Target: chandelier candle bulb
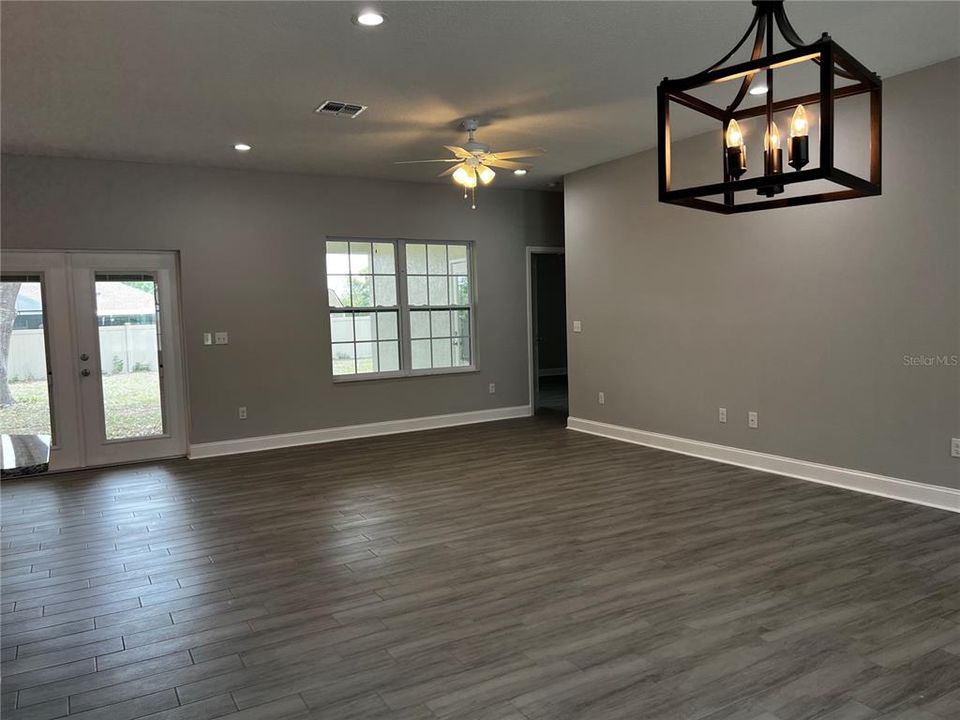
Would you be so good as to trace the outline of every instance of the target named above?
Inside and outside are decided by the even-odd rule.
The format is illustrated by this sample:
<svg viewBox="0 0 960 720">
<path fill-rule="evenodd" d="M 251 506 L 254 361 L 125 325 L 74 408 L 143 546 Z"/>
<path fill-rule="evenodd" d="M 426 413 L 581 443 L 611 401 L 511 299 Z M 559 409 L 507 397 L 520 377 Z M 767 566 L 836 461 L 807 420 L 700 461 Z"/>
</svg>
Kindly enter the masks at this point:
<svg viewBox="0 0 960 720">
<path fill-rule="evenodd" d="M 791 121 L 790 137 L 788 143 L 788 151 L 789 163 L 795 170 L 799 170 L 809 162 L 809 125 L 803 105 L 799 104 L 796 109 Z"/>
<path fill-rule="evenodd" d="M 770 127 L 765 133 L 764 142 L 764 175 L 771 176 L 782 174 L 782 152 L 779 130 L 775 122 L 771 122 Z M 756 194 L 768 197 L 784 192 L 784 185 L 772 185 L 759 188 Z"/>
<path fill-rule="evenodd" d="M 771 175 L 782 173 L 782 152 L 779 129 L 774 121 L 765 135 L 765 165 L 766 173 Z"/>
<path fill-rule="evenodd" d="M 735 119 L 731 119 L 726 131 L 725 136 L 727 171 L 728 175 L 736 179 L 743 175 L 747 168 L 746 149 L 740 127 Z"/>
</svg>

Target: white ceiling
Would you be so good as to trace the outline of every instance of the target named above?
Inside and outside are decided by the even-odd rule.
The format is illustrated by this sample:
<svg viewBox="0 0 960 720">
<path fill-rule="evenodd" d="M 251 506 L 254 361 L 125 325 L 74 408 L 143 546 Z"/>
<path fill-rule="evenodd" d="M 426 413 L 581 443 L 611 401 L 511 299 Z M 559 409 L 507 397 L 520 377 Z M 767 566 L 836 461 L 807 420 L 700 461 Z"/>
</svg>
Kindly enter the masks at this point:
<svg viewBox="0 0 960 720">
<path fill-rule="evenodd" d="M 436 165 L 393 166 L 393 161 L 444 156 L 439 146 L 464 140 L 455 127 L 464 116 L 481 116 L 491 121 L 477 136 L 499 149 L 539 146 L 549 151 L 525 179 L 502 172 L 500 186 L 542 187 L 566 173 L 656 145 L 655 88 L 661 77 L 689 75 L 718 60 L 743 33 L 754 9 L 746 0 L 738 2 L 379 2 L 389 21 L 378 29 L 363 29 L 350 21 L 362 3 L 319 2 L 99 3 L 4 2 L 2 6 L 2 144 L 4 151 L 280 170 L 428 181 L 440 170 Z M 813 41 L 823 30 L 884 77 L 960 55 L 960 2 L 788 2 L 788 13 L 801 36 Z M 366 104 L 370 108 L 356 120 L 321 117 L 311 111 L 326 98 Z M 254 145 L 254 151 L 242 156 L 231 148 L 238 140 Z"/>
</svg>

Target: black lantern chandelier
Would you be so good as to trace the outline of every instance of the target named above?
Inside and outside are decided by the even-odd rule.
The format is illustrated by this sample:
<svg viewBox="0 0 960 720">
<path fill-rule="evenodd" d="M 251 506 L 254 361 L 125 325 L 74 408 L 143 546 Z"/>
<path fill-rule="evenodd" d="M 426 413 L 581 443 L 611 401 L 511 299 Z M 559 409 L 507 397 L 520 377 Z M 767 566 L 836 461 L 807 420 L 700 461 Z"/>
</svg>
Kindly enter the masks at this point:
<svg viewBox="0 0 960 720">
<path fill-rule="evenodd" d="M 752 22 L 738 44 L 719 61 L 700 73 L 681 79 L 663 79 L 658 88 L 659 200 L 663 202 L 726 214 L 879 195 L 881 191 L 881 79 L 834 42 L 826 32 L 816 42 L 804 44 L 786 17 L 782 0 L 753 0 L 756 9 Z M 723 150 L 717 154 L 718 168 L 722 162 L 723 182 L 677 189 L 671 187 L 670 107 L 672 102 L 701 113 L 722 124 Z M 834 161 L 835 101 L 840 98 L 869 93 L 869 180 L 837 168 Z M 774 101 L 774 72 L 803 63 L 815 63 L 819 82 L 816 92 Z M 740 123 L 760 117 L 765 121 L 763 152 L 754 162 L 761 173 L 751 177 L 743 177 L 748 171 L 747 147 Z M 729 104 L 722 108 L 690 93 L 698 90 L 739 79 L 737 90 Z M 815 166 L 809 168 L 811 123 L 804 106 L 819 106 L 818 122 L 819 146 Z M 780 132 L 774 119 L 780 113 L 782 122 L 789 114 L 788 165 L 793 169 L 785 172 Z M 754 34 L 751 60 L 722 67 L 750 38 Z M 765 94 L 765 104 L 741 107 L 749 91 L 752 95 Z M 774 52 L 775 26 L 790 49 Z M 802 184 L 812 182 L 817 189 L 801 195 Z M 751 200 L 737 203 L 737 194 L 750 191 Z M 834 185 L 825 190 L 823 180 Z M 785 193 L 786 186 L 798 186 Z"/>
</svg>

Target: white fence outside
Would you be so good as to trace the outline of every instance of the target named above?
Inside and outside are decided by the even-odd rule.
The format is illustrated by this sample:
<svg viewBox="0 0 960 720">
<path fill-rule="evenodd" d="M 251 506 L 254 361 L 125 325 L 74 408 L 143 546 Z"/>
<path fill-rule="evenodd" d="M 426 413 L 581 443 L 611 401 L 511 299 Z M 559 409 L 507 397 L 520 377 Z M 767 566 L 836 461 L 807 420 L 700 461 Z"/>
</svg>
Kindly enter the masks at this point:
<svg viewBox="0 0 960 720">
<path fill-rule="evenodd" d="M 99 327 L 100 347 L 103 369 L 106 374 L 125 373 L 143 370 L 155 371 L 157 367 L 157 337 L 155 325 L 120 325 Z M 8 376 L 11 382 L 38 380 L 46 377 L 44 333 L 43 329 L 21 329 L 13 331 L 8 359 Z"/>
</svg>

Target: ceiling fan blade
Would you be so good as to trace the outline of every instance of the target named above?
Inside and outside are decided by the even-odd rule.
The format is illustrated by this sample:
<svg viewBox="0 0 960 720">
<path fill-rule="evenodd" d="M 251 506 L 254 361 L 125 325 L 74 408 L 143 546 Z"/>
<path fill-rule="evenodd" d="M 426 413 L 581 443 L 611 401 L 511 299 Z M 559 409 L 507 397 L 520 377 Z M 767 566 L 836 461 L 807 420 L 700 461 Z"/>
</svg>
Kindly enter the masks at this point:
<svg viewBox="0 0 960 720">
<path fill-rule="evenodd" d="M 543 155 L 546 151 L 541 148 L 531 148 L 529 149 L 499 151 L 492 153 L 496 158 L 503 159 L 534 157 Z"/>
<path fill-rule="evenodd" d="M 438 175 L 438 177 L 443 177 L 452 175 L 458 168 L 466 166 L 461 162 L 457 162 L 459 163 L 448 168 Z"/>
<path fill-rule="evenodd" d="M 455 146 L 443 146 L 455 155 L 460 159 L 468 159 L 473 157 L 473 153 L 461 147 Z"/>
<path fill-rule="evenodd" d="M 533 166 L 527 163 L 520 163 L 501 159 L 487 155 L 483 160 L 484 165 L 496 167 L 513 170 L 522 169 L 528 170 Z"/>
<path fill-rule="evenodd" d="M 393 164 L 409 164 L 432 163 L 443 163 L 458 162 L 462 161 L 458 158 L 451 158 L 447 159 L 431 159 L 427 160 L 405 161 L 397 161 Z"/>
</svg>

